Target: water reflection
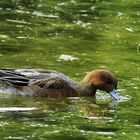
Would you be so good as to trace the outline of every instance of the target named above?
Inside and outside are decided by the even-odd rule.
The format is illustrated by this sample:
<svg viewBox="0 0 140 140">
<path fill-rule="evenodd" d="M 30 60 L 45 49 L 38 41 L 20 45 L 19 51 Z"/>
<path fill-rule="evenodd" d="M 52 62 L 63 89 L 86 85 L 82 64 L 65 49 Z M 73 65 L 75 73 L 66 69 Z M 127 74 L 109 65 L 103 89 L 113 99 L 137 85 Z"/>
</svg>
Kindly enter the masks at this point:
<svg viewBox="0 0 140 140">
<path fill-rule="evenodd" d="M 50 14 L 46 15 L 42 13 L 39 11 L 35 11 L 31 14 L 36 16 L 39 17 L 46 18 L 50 18 L 55 19 L 60 18 L 56 15 Z"/>
<path fill-rule="evenodd" d="M 92 0 L 85 1 L 71 0 L 67 1 L 43 0 L 14 0 L 4 1 L 4 0 L 0 2 L 0 14 L 1 18 L 0 25 L 0 49 L 1 67 L 35 68 L 52 69 L 64 72 L 76 79 L 76 80 L 81 79 L 85 72 L 91 69 L 109 69 L 115 72 L 119 80 L 119 92 L 122 97 L 122 101 L 116 102 L 103 94 L 101 96 L 97 94 L 97 100 L 87 98 L 45 99 L 26 97 L 3 97 L 6 95 L 1 95 L 0 100 L 1 107 L 0 116 L 0 123 L 1 139 L 32 139 L 71 140 L 112 139 L 140 139 L 139 126 L 140 126 L 139 115 L 139 84 L 140 86 L 139 77 L 139 50 L 140 46 L 139 37 L 139 0 L 133 1 L 133 0 L 116 1 Z M 74 58 L 79 58 L 75 61 L 66 61 Z M 65 54 L 71 57 L 61 56 L 64 54 Z M 61 59 L 63 61 L 57 61 Z"/>
<path fill-rule="evenodd" d="M 8 22 L 18 23 L 23 24 L 32 24 L 25 21 L 14 20 L 8 19 L 7 19 Z M 21 27 L 21 26 L 20 25 L 20 27 Z"/>
<path fill-rule="evenodd" d="M 25 107 L 0 107 L 0 112 L 13 111 L 28 111 L 35 110 L 35 108 L 34 107 L 30 108 L 29 106 L 29 108 Z"/>
</svg>

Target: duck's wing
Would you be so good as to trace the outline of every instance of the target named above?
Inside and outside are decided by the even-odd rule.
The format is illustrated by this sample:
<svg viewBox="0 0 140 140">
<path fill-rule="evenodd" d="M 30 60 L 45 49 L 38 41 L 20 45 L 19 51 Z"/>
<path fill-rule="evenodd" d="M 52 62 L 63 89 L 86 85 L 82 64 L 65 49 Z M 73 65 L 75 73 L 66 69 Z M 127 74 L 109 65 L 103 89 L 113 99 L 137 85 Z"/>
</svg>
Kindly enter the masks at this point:
<svg viewBox="0 0 140 140">
<path fill-rule="evenodd" d="M 48 88 L 55 89 L 59 89 L 64 88 L 69 86 L 70 80 L 68 77 L 61 73 L 53 70 L 49 70 L 33 69 L 9 69 L 5 68 L 7 69 L 0 69 L 0 80 L 2 80 L 13 84 L 19 86 L 35 86 L 35 85 L 45 89 L 50 89 Z"/>
<path fill-rule="evenodd" d="M 68 86 L 67 82 L 63 79 L 59 77 L 47 77 L 49 78 L 44 79 L 46 78 L 42 79 L 38 79 L 31 81 L 30 82 L 29 86 L 38 86 L 45 89 L 50 89 L 48 88 L 55 89 L 59 89 L 64 88 Z"/>
<path fill-rule="evenodd" d="M 59 72 L 53 70 L 49 70 L 35 69 L 15 69 L 14 72 L 18 73 L 18 74 L 26 76 L 24 77 L 35 78 L 42 78 L 46 75 L 49 75 L 52 74 L 50 75 L 55 74 L 59 74 Z"/>
<path fill-rule="evenodd" d="M 3 81 L 10 83 L 16 86 L 27 86 L 29 81 L 29 79 L 25 77 L 25 76 L 14 71 L 14 69 L 0 69 L 0 80 Z"/>
<path fill-rule="evenodd" d="M 59 89 L 64 88 L 68 86 L 70 86 L 70 81 L 71 81 L 68 77 L 61 73 L 53 70 L 49 70 L 35 69 L 18 69 L 13 71 L 17 72 L 19 74 L 23 75 L 27 78 L 30 79 L 29 84 L 29 86 L 37 85 L 38 86 L 45 89 L 51 88 L 54 89 Z"/>
</svg>

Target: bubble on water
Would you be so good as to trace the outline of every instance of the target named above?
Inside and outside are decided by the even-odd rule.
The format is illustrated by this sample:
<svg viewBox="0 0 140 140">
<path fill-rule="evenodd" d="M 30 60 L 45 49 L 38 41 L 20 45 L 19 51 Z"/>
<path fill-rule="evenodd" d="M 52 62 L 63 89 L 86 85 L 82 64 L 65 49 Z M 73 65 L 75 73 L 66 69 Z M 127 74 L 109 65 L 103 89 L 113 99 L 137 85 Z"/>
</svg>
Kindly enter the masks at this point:
<svg viewBox="0 0 140 140">
<path fill-rule="evenodd" d="M 96 8 L 96 6 L 93 6 L 90 8 L 93 12 Z"/>
<path fill-rule="evenodd" d="M 121 12 L 117 12 L 117 16 L 123 16 L 123 13 Z"/>
<path fill-rule="evenodd" d="M 60 55 L 58 60 L 56 61 L 62 61 L 60 60 L 67 61 L 71 61 L 79 59 L 70 55 L 61 54 L 63 55 L 61 55 Z"/>
</svg>

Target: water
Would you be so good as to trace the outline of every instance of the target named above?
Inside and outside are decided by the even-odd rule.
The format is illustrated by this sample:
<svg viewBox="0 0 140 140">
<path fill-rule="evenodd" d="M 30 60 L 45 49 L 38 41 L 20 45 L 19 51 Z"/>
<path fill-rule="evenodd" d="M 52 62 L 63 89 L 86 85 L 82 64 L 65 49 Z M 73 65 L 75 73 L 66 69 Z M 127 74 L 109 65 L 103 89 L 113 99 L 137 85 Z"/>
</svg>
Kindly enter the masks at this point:
<svg viewBox="0 0 140 140">
<path fill-rule="evenodd" d="M 140 137 L 140 61 L 140 9 L 140 0 L 110 0 L 106 1 L 98 0 L 47 0 L 0 0 L 0 7 L 0 67 L 19 68 L 33 68 L 52 69 L 62 72 L 75 80 L 80 81 L 88 71 L 95 69 L 107 69 L 115 73 L 119 80 L 118 91 L 123 100 L 118 103 L 101 91 L 97 91 L 97 99 L 87 98 L 70 98 L 54 99 L 26 97 L 11 97 L 1 94 L 0 103 L 0 135 L 1 139 L 36 140 L 80 140 L 86 140 L 97 139 L 104 140 L 108 139 L 119 140 L 138 140 Z"/>
</svg>

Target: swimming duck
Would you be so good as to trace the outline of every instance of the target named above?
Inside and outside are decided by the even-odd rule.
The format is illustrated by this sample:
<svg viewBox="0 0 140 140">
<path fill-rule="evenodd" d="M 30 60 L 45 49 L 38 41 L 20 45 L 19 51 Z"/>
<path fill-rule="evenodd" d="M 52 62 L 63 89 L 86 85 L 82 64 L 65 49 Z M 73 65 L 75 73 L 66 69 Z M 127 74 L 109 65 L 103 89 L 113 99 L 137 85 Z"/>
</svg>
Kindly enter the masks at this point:
<svg viewBox="0 0 140 140">
<path fill-rule="evenodd" d="M 74 81 L 70 79 L 70 78 L 59 72 L 51 70 L 30 69 L 0 69 L 0 91 L 3 92 L 7 92 L 18 95 L 29 95 L 33 96 L 50 97 L 70 97 L 87 96 L 91 96 L 95 97 L 96 92 L 98 89 L 104 91 L 108 93 L 114 98 L 117 100 L 121 100 L 117 93 L 117 78 L 111 72 L 104 70 L 95 70 L 88 73 L 80 83 Z"/>
</svg>

